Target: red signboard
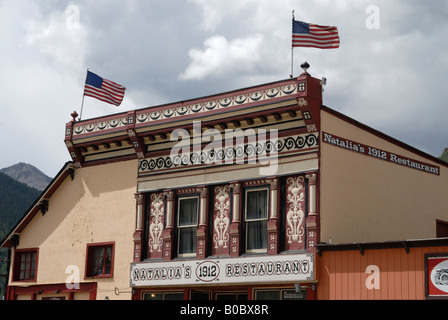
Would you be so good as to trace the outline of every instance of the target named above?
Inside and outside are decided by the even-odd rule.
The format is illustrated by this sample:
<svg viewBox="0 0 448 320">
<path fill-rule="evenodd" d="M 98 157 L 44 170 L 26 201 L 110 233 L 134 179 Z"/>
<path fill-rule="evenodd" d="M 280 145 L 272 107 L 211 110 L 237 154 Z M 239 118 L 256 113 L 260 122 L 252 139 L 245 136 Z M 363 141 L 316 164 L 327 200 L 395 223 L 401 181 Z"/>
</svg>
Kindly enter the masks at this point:
<svg viewBox="0 0 448 320">
<path fill-rule="evenodd" d="M 426 296 L 429 298 L 443 298 L 448 299 L 448 252 L 443 254 L 431 254 L 425 255 L 425 268 L 426 290 Z"/>
</svg>

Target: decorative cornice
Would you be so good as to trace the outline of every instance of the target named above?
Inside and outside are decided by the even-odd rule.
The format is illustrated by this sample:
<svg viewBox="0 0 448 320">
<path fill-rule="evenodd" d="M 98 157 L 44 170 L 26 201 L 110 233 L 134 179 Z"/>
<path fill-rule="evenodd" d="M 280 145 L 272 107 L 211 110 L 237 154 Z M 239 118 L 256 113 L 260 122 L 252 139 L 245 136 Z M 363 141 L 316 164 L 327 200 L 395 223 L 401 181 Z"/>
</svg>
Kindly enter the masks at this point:
<svg viewBox="0 0 448 320">
<path fill-rule="evenodd" d="M 176 119 L 200 117 L 215 113 L 225 109 L 227 110 L 238 109 L 252 103 L 267 103 L 271 100 L 284 97 L 289 97 L 293 98 L 297 92 L 297 83 L 294 81 L 279 83 L 275 83 L 270 87 L 262 86 L 255 88 L 251 91 L 243 90 L 232 92 L 222 95 L 176 103 L 165 106 L 154 107 L 135 111 L 135 126 L 149 126 L 154 123 L 175 121 Z M 118 115 L 79 122 L 73 124 L 73 137 L 81 136 L 89 134 L 95 134 L 119 131 L 129 126 L 130 120 L 126 114 L 118 114 Z"/>
<path fill-rule="evenodd" d="M 255 159 L 266 154 L 279 154 L 294 151 L 298 151 L 307 149 L 317 147 L 319 143 L 318 133 L 310 133 L 284 137 L 280 138 L 274 142 L 270 140 L 253 144 L 248 143 L 243 146 L 236 146 L 224 147 L 217 150 L 212 149 L 207 151 L 203 150 L 199 152 L 192 152 L 189 154 L 182 154 L 171 157 L 170 155 L 147 158 L 140 160 L 138 170 L 139 174 L 145 174 L 164 169 L 171 169 L 197 165 L 204 166 L 220 164 L 231 164 L 246 163 L 252 161 L 249 159 Z"/>
</svg>

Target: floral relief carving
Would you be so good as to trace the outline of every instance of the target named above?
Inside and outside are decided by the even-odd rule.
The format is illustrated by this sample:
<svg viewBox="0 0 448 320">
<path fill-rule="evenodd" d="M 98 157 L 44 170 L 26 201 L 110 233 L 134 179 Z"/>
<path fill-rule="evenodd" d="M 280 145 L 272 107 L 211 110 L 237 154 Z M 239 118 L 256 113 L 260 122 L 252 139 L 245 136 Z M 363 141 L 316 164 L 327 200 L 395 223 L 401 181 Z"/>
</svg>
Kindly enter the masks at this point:
<svg viewBox="0 0 448 320">
<path fill-rule="evenodd" d="M 149 231 L 150 238 L 149 241 L 149 251 L 152 252 L 156 251 L 161 253 L 162 247 L 162 236 L 163 228 L 164 206 L 164 193 L 160 193 L 156 194 L 152 194 L 151 197 L 150 222 Z"/>
<path fill-rule="evenodd" d="M 213 240 L 215 245 L 214 246 L 215 249 L 222 248 L 228 248 L 229 235 L 228 231 L 230 223 L 229 215 L 230 203 L 230 185 L 224 186 L 219 186 L 215 188 L 215 200 L 214 207 L 215 211 L 214 224 L 214 231 Z"/>
<path fill-rule="evenodd" d="M 286 230 L 286 234 L 288 239 L 288 244 L 297 243 L 303 243 L 304 229 L 303 223 L 305 218 L 304 207 L 305 203 L 304 202 L 305 197 L 304 192 L 304 180 L 305 182 L 303 175 L 298 177 L 291 177 L 287 179 L 288 192 L 287 197 L 287 202 L 289 205 L 287 214 L 286 219 L 288 226 Z"/>
</svg>

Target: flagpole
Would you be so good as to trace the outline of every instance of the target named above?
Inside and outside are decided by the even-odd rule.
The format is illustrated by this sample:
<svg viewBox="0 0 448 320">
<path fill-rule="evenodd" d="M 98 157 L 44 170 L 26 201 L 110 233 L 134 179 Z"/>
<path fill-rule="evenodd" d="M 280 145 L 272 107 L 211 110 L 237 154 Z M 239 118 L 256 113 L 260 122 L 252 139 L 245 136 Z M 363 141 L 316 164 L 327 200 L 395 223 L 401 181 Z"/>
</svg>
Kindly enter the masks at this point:
<svg viewBox="0 0 448 320">
<path fill-rule="evenodd" d="M 83 96 L 82 101 L 80 115 L 79 120 L 80 122 L 82 118 L 83 108 L 85 95 L 84 94 L 84 90 L 83 92 Z M 84 84 L 85 87 L 85 82 L 86 84 L 88 74 L 89 68 L 87 68 L 86 77 Z"/>
<path fill-rule="evenodd" d="M 292 43 L 292 38 L 291 41 L 291 69 L 290 78 L 293 78 L 293 68 L 294 52 L 294 47 Z M 294 23 L 294 10 L 292 10 L 292 23 Z"/>
</svg>

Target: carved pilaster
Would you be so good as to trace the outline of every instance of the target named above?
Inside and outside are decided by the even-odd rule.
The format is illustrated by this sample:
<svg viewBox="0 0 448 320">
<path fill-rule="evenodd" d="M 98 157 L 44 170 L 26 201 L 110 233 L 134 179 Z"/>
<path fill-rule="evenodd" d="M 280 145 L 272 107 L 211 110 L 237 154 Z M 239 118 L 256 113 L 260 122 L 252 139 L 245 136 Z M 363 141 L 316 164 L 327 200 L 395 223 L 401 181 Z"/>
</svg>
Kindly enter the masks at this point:
<svg viewBox="0 0 448 320">
<path fill-rule="evenodd" d="M 207 203 L 208 199 L 208 188 L 204 186 L 197 188 L 200 192 L 199 225 L 197 229 L 197 250 L 196 254 L 198 259 L 205 259 L 206 254 L 207 252 L 206 248 L 207 248 L 208 231 L 207 224 L 208 218 L 207 220 L 208 207 Z"/>
<path fill-rule="evenodd" d="M 171 190 L 165 190 L 164 194 L 166 198 L 166 228 L 162 231 L 163 245 L 163 260 L 172 260 L 174 256 L 173 235 L 174 232 L 173 227 L 173 212 L 174 192 Z"/>
<path fill-rule="evenodd" d="M 134 247 L 133 262 L 137 262 L 141 261 L 142 249 L 142 234 L 143 232 L 142 227 L 143 211 L 144 199 L 144 195 L 140 193 L 136 193 L 135 195 L 136 203 L 136 229 L 133 235 Z"/>
<path fill-rule="evenodd" d="M 241 224 L 240 220 L 241 210 L 240 197 L 241 189 L 241 185 L 239 182 L 235 182 L 230 185 L 233 191 L 233 208 L 232 206 L 233 213 L 233 217 L 232 222 L 229 228 L 230 242 L 230 257 L 237 257 L 240 255 L 241 247 L 240 243 L 241 239 Z"/>
<path fill-rule="evenodd" d="M 241 232 L 240 222 L 238 221 L 236 222 L 232 222 L 229 229 L 230 239 L 230 256 L 233 257 L 238 257 L 240 254 L 241 248 L 240 244 Z"/>
<path fill-rule="evenodd" d="M 286 222 L 285 231 L 285 250 L 301 250 L 305 248 L 305 204 L 306 200 L 305 195 L 306 191 L 305 184 L 305 176 L 294 176 L 286 179 L 286 201 L 285 224 Z"/>
<path fill-rule="evenodd" d="M 141 261 L 142 247 L 142 231 L 140 230 L 136 230 L 133 235 L 134 246 L 133 261 L 134 262 L 139 262 Z"/>
<path fill-rule="evenodd" d="M 230 188 L 229 184 L 224 186 L 217 186 L 214 191 L 213 206 L 213 235 L 212 239 L 213 243 L 212 250 L 212 255 L 228 255 L 230 246 L 230 236 L 229 232 L 230 222 L 230 206 L 231 202 L 230 195 Z"/>
<path fill-rule="evenodd" d="M 279 223 L 278 214 L 279 206 L 278 195 L 279 179 L 275 177 L 267 179 L 267 181 L 270 185 L 270 214 L 269 219 L 267 223 L 268 239 L 268 254 L 278 254 L 279 250 Z"/>
<path fill-rule="evenodd" d="M 149 221 L 148 240 L 148 258 L 162 258 L 163 240 L 162 234 L 164 229 L 165 209 L 164 200 L 165 196 L 163 192 L 151 194 L 150 199 Z"/>
<path fill-rule="evenodd" d="M 320 222 L 319 215 L 317 209 L 317 198 L 318 194 L 317 190 L 318 184 L 318 177 L 317 173 L 312 173 L 305 175 L 308 180 L 308 190 L 309 212 L 306 221 L 307 245 L 307 252 L 316 252 L 316 248 L 315 245 L 319 242 L 320 236 Z"/>
<path fill-rule="evenodd" d="M 173 227 L 165 228 L 162 234 L 163 242 L 163 260 L 172 260 L 174 256 L 173 241 Z"/>
</svg>

